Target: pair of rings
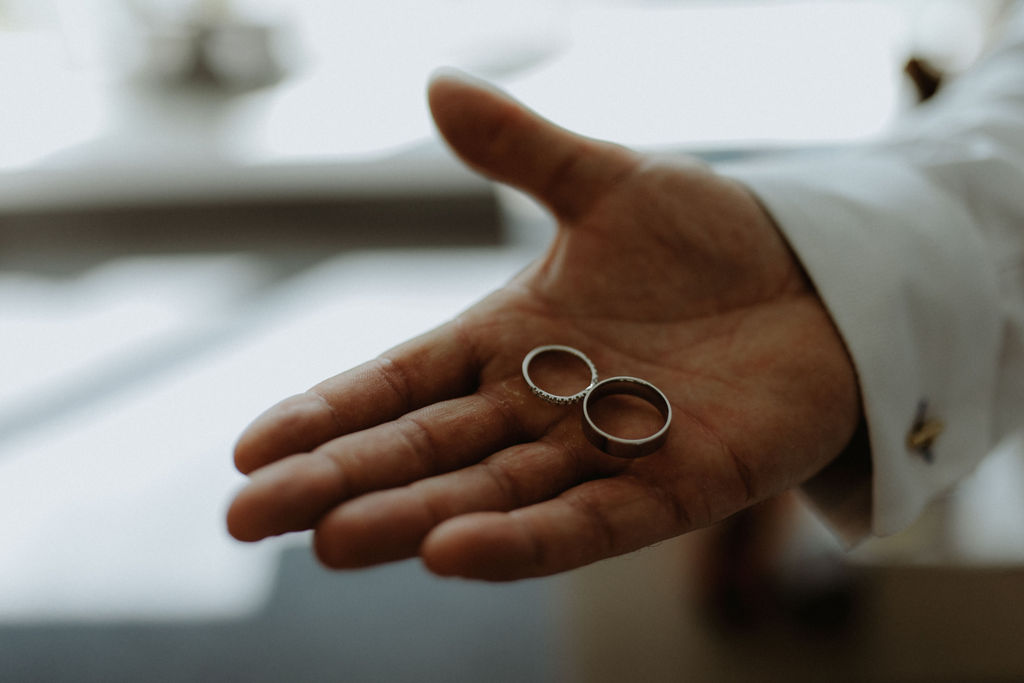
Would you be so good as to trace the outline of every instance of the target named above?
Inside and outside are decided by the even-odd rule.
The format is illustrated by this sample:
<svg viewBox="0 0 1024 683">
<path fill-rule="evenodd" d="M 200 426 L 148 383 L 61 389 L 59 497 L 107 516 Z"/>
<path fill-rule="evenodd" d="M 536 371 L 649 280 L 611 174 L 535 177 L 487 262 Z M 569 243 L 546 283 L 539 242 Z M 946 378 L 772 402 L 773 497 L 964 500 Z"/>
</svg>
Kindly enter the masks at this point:
<svg viewBox="0 0 1024 683">
<path fill-rule="evenodd" d="M 635 458 L 645 456 L 658 450 L 665 442 L 672 417 L 670 402 L 659 389 L 645 380 L 629 376 L 616 376 L 599 381 L 596 367 L 586 355 L 573 347 L 562 345 L 543 345 L 532 349 L 524 358 L 522 365 L 522 374 L 532 393 L 544 400 L 557 405 L 567 405 L 582 401 L 582 425 L 584 434 L 590 443 L 607 454 L 625 458 Z M 637 397 L 651 404 L 661 415 L 664 421 L 661 427 L 651 435 L 641 438 L 632 439 L 615 436 L 600 428 L 591 417 L 591 405 L 605 396 L 623 394 Z M 540 353 L 561 352 L 569 354 L 582 361 L 588 368 L 591 378 L 587 387 L 573 395 L 557 395 L 542 389 L 532 379 L 528 370 L 532 362 Z"/>
</svg>

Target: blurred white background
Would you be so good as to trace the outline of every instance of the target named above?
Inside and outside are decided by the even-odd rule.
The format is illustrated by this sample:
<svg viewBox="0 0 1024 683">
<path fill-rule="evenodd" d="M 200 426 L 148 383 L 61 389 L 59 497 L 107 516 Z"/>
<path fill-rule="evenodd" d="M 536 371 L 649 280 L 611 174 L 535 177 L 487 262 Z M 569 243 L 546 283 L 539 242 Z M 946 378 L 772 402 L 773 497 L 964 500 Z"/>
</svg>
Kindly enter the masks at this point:
<svg viewBox="0 0 1024 683">
<path fill-rule="evenodd" d="M 244 547 L 227 538 L 221 516 L 239 478 L 229 462 L 233 438 L 259 410 L 447 318 L 515 273 L 542 245 L 547 225 L 510 192 L 498 193 L 460 168 L 435 140 L 422 94 L 431 71 L 450 65 L 493 80 L 566 128 L 640 147 L 688 150 L 715 160 L 774 150 L 832 147 L 875 137 L 914 100 L 901 66 L 914 53 L 954 72 L 966 68 L 982 49 L 999 3 L 918 1 L 606 2 L 519 0 L 243 1 L 101 0 L 0 0 L 0 624 L 241 619 L 266 607 L 283 549 L 302 537 Z M 942 525 L 942 552 L 977 561 L 1017 562 L 1024 550 L 1021 526 L 988 523 L 1023 511 L 1012 487 L 993 508 L 973 497 Z M 275 216 L 275 205 L 367 203 L 372 207 L 412 207 L 389 221 L 398 244 L 375 244 L 375 222 L 346 212 L 318 214 L 314 237 L 291 228 L 307 214 L 290 212 L 250 230 L 247 215 Z M 558 617 L 547 615 L 560 579 L 508 591 L 505 609 L 533 605 L 552 630 Z M 1019 471 L 1019 461 L 1008 456 L 985 488 L 991 503 Z M 429 197 L 448 198 L 438 217 L 417 218 L 418 203 Z M 911 560 L 925 542 L 911 539 L 899 546 Z M 454 239 L 439 223 L 462 224 Z M 211 230 L 195 228 L 195 208 Z M 976 534 L 978 519 L 995 537 Z M 466 213 L 460 204 L 493 208 Z"/>
</svg>

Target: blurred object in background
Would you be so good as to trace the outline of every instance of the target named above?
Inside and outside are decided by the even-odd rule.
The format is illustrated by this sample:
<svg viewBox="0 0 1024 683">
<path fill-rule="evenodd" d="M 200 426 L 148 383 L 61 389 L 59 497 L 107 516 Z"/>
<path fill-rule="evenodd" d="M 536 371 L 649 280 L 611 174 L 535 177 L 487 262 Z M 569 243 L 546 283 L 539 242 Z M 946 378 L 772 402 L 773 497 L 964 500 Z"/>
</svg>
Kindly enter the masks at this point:
<svg viewBox="0 0 1024 683">
<path fill-rule="evenodd" d="M 916 90 L 919 101 L 923 102 L 932 98 L 938 91 L 944 81 L 944 74 L 930 62 L 920 57 L 911 57 L 904 66 L 904 71 L 911 80 Z"/>
<path fill-rule="evenodd" d="M 234 91 L 243 91 L 272 85 L 287 73 L 289 59 L 286 55 L 286 20 L 276 12 L 246 10 L 230 0 L 194 0 L 182 3 L 172 11 L 163 3 L 152 0 L 122 0 L 138 25 L 138 34 L 142 37 L 144 56 L 140 76 L 175 85 L 208 85 Z"/>
<path fill-rule="evenodd" d="M 483 195 L 485 185 L 454 162 L 434 139 L 423 91 L 431 71 L 444 63 L 490 76 L 509 76 L 534 67 L 555 56 L 565 43 L 564 2 L 532 0 L 511 5 L 497 0 L 467 4 L 455 0 L 363 2 L 240 0 L 231 3 L 189 0 L 8 0 L 7 29 L 0 32 L 0 174 L 0 213 L 207 202 L 437 194 Z"/>
<path fill-rule="evenodd" d="M 902 0 L 900 4 L 905 5 L 912 14 L 911 43 L 913 53 L 939 70 L 951 74 L 961 73 L 970 67 L 998 37 L 1002 18 L 1014 0 Z"/>
<path fill-rule="evenodd" d="M 904 72 L 914 85 L 919 102 L 927 101 L 936 94 L 944 82 L 966 71 L 998 37 L 1000 21 L 1012 4 L 1011 0 L 977 0 L 971 3 L 961 0 L 919 1 L 912 3 L 916 17 L 912 25 L 911 53 L 904 67 Z"/>
<path fill-rule="evenodd" d="M 446 64 L 496 81 L 546 115 L 583 134 L 646 148 L 670 147 L 712 153 L 846 144 L 878 135 L 913 98 L 898 68 L 913 54 L 951 74 L 966 67 L 983 47 L 1000 2 L 898 2 L 838 0 L 734 3 L 529 0 L 332 2 L 325 0 L 4 0 L 0 17 L 0 171 L 16 172 L 0 181 L 0 212 L 64 207 L 322 195 L 347 192 L 480 191 L 435 141 L 422 90 L 432 70 Z M 408 153 L 436 172 L 410 171 Z M 366 162 L 385 163 L 375 174 L 360 172 Z"/>
</svg>

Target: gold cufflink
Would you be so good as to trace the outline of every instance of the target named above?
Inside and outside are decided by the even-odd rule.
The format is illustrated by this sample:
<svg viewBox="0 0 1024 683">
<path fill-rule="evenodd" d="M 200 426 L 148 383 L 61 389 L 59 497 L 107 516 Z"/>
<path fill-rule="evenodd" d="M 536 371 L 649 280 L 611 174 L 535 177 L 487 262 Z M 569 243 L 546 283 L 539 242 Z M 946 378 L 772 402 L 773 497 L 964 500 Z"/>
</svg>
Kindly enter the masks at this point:
<svg viewBox="0 0 1024 683">
<path fill-rule="evenodd" d="M 909 449 L 918 453 L 929 463 L 933 460 L 932 446 L 938 437 L 943 433 L 945 426 L 944 421 L 927 417 L 927 402 L 923 401 L 919 404 L 916 417 L 906 440 L 906 444 Z"/>
</svg>

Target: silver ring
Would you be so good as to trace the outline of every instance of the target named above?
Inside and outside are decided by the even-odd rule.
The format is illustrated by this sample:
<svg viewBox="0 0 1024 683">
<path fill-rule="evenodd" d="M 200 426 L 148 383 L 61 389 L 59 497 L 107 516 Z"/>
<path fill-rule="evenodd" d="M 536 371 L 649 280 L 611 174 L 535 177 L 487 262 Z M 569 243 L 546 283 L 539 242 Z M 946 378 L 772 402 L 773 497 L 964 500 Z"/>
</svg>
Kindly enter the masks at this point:
<svg viewBox="0 0 1024 683">
<path fill-rule="evenodd" d="M 666 440 L 672 417 L 670 403 L 664 394 L 652 384 L 642 379 L 626 376 L 619 376 L 603 380 L 595 385 L 585 396 L 583 402 L 583 431 L 589 442 L 602 451 L 613 456 L 625 458 L 635 458 L 645 456 L 658 450 Z M 637 439 L 626 439 L 609 434 L 598 427 L 591 418 L 589 408 L 591 403 L 605 396 L 617 394 L 626 394 L 635 396 L 646 401 L 656 408 L 664 418 L 664 424 L 652 435 Z"/>
<path fill-rule="evenodd" d="M 544 400 L 557 405 L 566 405 L 576 403 L 585 396 L 597 384 L 598 376 L 596 368 L 590 359 L 580 351 L 572 347 L 561 345 L 546 345 L 536 347 L 525 356 L 522 365 L 522 374 L 531 391 L 536 395 Z M 542 389 L 535 384 L 529 374 L 529 366 L 535 357 L 546 352 L 562 352 L 567 353 L 583 361 L 589 369 L 590 375 L 590 381 L 587 387 L 573 395 L 565 396 L 553 394 Z"/>
</svg>

